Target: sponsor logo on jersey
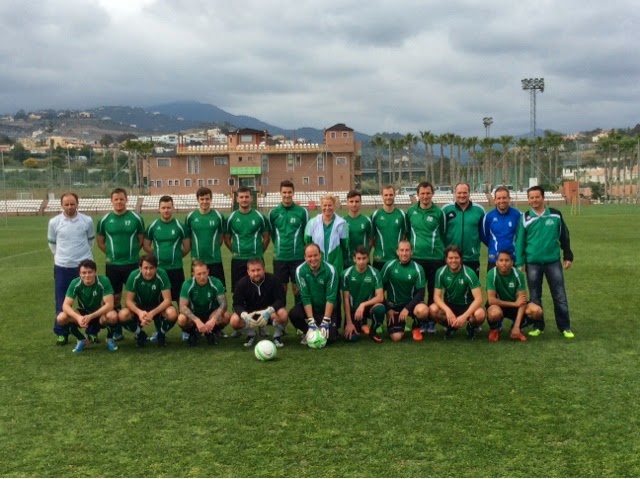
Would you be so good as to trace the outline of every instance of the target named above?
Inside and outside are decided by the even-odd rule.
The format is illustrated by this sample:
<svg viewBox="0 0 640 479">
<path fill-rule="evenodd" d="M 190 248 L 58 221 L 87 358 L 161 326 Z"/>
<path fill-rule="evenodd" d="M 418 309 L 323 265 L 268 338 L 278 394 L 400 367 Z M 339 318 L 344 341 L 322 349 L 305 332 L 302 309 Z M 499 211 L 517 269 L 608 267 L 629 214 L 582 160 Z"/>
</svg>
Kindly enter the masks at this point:
<svg viewBox="0 0 640 479">
<path fill-rule="evenodd" d="M 365 277 L 364 280 L 365 283 L 371 283 L 373 281 L 371 277 Z"/>
<path fill-rule="evenodd" d="M 513 226 L 511 221 L 509 221 L 508 224 L 509 227 L 512 227 Z"/>
<path fill-rule="evenodd" d="M 433 222 L 434 220 L 434 218 L 430 216 L 428 216 L 426 221 L 429 222 Z"/>
</svg>

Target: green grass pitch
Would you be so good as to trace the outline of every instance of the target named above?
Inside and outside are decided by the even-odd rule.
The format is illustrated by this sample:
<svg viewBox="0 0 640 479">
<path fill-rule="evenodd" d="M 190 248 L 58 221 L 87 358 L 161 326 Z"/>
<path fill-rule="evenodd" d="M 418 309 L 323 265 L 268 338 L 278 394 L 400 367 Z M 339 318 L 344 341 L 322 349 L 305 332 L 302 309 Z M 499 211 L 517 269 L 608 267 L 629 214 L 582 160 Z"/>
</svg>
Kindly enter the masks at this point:
<svg viewBox="0 0 640 479">
<path fill-rule="evenodd" d="M 54 347 L 52 258 L 46 244 L 47 217 L 0 218 L 0 476 L 10 476 L 173 476 L 392 476 L 533 477 L 556 476 L 640 476 L 640 348 L 638 331 L 640 304 L 640 209 L 632 206 L 590 206 L 578 217 L 563 209 L 570 230 L 576 261 L 566 277 L 574 340 L 569 342 L 556 332 L 548 289 L 543 296 L 549 328 L 542 337 L 515 344 L 504 337 L 495 345 L 485 335 L 470 343 L 459 333 L 453 341 L 444 342 L 442 333 L 416 344 L 408 337 L 401 344 L 342 343 L 317 351 L 301 346 L 291 326 L 276 360 L 262 363 L 236 339 L 225 339 L 217 348 L 200 345 L 192 350 L 180 342 L 178 327 L 169 333 L 169 347 L 136 349 L 130 333 L 114 355 L 102 343 L 74 356 L 70 346 Z M 95 255 L 102 273 L 104 256 L 96 248 Z"/>
</svg>

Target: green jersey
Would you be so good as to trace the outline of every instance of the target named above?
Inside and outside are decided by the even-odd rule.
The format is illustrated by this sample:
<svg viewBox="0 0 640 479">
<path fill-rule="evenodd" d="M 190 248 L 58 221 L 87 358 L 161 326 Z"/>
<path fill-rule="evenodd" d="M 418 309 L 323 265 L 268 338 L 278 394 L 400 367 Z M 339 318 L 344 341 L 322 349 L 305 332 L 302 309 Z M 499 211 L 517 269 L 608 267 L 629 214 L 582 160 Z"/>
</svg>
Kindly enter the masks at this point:
<svg viewBox="0 0 640 479">
<path fill-rule="evenodd" d="M 524 213 L 521 218 L 516 235 L 516 266 L 521 266 L 527 264 L 546 264 L 555 262 L 560 260 L 562 249 L 565 261 L 573 261 L 574 257 L 570 245 L 569 232 L 560 212 L 553 208 L 546 207 L 543 213 L 539 215 L 532 209 Z"/>
<path fill-rule="evenodd" d="M 218 296 L 224 295 L 226 291 L 222 283 L 216 277 L 209 276 L 207 283 L 201 287 L 194 278 L 189 278 L 183 283 L 180 294 L 180 299 L 185 299 L 189 301 L 189 309 L 197 316 L 201 318 L 207 318 L 214 311 L 220 308 L 220 304 L 218 300 Z"/>
<path fill-rule="evenodd" d="M 382 208 L 375 211 L 371 217 L 373 235 L 375 238 L 375 244 L 374 261 L 379 262 L 386 262 L 398 258 L 396 253 L 399 242 L 406 236 L 406 216 L 404 212 L 397 207 L 390 213 L 385 212 Z"/>
<path fill-rule="evenodd" d="M 426 280 L 424 270 L 419 264 L 412 260 L 405 264 L 401 263 L 398 259 L 393 259 L 385 264 L 382 270 L 382 281 L 387 294 L 387 301 L 392 308 L 403 307 L 411 302 L 418 291 L 426 289 Z"/>
<path fill-rule="evenodd" d="M 252 209 L 247 213 L 243 213 L 239 210 L 232 211 L 227 220 L 226 233 L 231 236 L 232 252 L 233 259 L 237 259 L 246 260 L 258 257 L 262 258 L 264 254 L 262 233 L 269 232 L 269 224 L 267 218 L 257 210 Z"/>
<path fill-rule="evenodd" d="M 306 262 L 300 265 L 296 270 L 296 283 L 299 289 L 302 303 L 305 307 L 311 305 L 314 313 L 319 314 L 324 314 L 326 303 L 336 304 L 338 285 L 339 278 L 334 267 L 326 261 L 321 261 L 319 269 L 314 272 Z"/>
<path fill-rule="evenodd" d="M 496 266 L 487 273 L 486 284 L 487 291 L 495 291 L 497 298 L 504 301 L 513 302 L 517 301 L 518 293 L 522 291 L 526 291 L 526 283 L 524 273 L 514 267 L 508 275 L 501 275 Z"/>
<path fill-rule="evenodd" d="M 462 249 L 463 253 L 463 261 L 479 261 L 480 255 L 481 233 L 485 212 L 483 207 L 470 201 L 466 209 L 463 211 L 457 203 L 449 203 L 442 208 L 446 222 L 445 247 L 451 245 L 456 245 Z"/>
<path fill-rule="evenodd" d="M 481 286 L 478 278 L 473 270 L 464 264 L 458 272 L 452 272 L 448 266 L 443 266 L 436 272 L 435 289 L 440 289 L 444 292 L 443 299 L 447 304 L 462 305 L 467 305 L 473 302 L 472 290 Z"/>
<path fill-rule="evenodd" d="M 133 271 L 129 276 L 126 283 L 125 288 L 128 292 L 134 293 L 134 303 L 140 308 L 144 310 L 150 310 L 155 308 L 162 303 L 163 299 L 162 295 L 162 291 L 171 291 L 171 286 L 170 281 L 164 269 L 158 268 L 156 273 L 150 281 L 144 278 L 140 269 Z"/>
<path fill-rule="evenodd" d="M 106 263 L 116 266 L 129 265 L 138 263 L 140 244 L 139 246 L 138 236 L 145 233 L 145 228 L 143 219 L 139 215 L 132 211 L 126 210 L 124 214 L 119 215 L 114 212 L 110 212 L 102 217 L 97 224 L 97 235 L 101 236 L 105 238 L 106 253 Z"/>
<path fill-rule="evenodd" d="M 114 293 L 110 280 L 106 276 L 96 275 L 96 280 L 92 286 L 86 286 L 80 277 L 73 279 L 68 288 L 66 294 L 66 298 L 71 298 L 77 301 L 79 309 L 89 314 L 94 312 L 101 308 L 103 304 L 104 297 L 108 295 L 113 295 Z"/>
<path fill-rule="evenodd" d="M 225 233 L 225 221 L 223 215 L 215 210 L 211 209 L 206 215 L 197 210 L 190 213 L 185 220 L 185 229 L 187 237 L 191 239 L 191 256 L 193 260 L 201 260 L 207 264 L 222 263 L 221 250 L 221 241 L 222 237 Z"/>
<path fill-rule="evenodd" d="M 365 246 L 369 252 L 370 246 L 370 239 L 372 236 L 372 226 L 371 219 L 365 215 L 359 214 L 357 217 L 353 218 L 347 214 L 344 218 L 349 227 L 348 256 L 346 263 L 349 265 L 353 265 L 353 258 L 355 249 L 359 246 Z"/>
<path fill-rule="evenodd" d="M 361 303 L 365 302 L 376 296 L 376 290 L 383 288 L 382 279 L 379 271 L 368 264 L 364 272 L 359 272 L 355 266 L 351 266 L 344 271 L 342 278 L 342 291 L 349 292 L 350 298 L 350 303 L 352 310 L 357 309 Z"/>
<path fill-rule="evenodd" d="M 294 203 L 289 208 L 281 204 L 270 212 L 269 217 L 269 221 L 274 248 L 274 261 L 291 261 L 304 260 L 304 231 L 309 220 L 308 211 L 304 208 Z"/>
<path fill-rule="evenodd" d="M 158 261 L 158 265 L 166 270 L 179 269 L 183 268 L 182 255 L 182 248 L 183 240 L 187 237 L 185 228 L 177 219 L 173 218 L 168 222 L 164 222 L 160 219 L 155 220 L 148 228 L 145 237 L 152 242 L 154 253 Z"/>
<path fill-rule="evenodd" d="M 407 228 L 409 239 L 413 251 L 412 258 L 422 260 L 443 260 L 444 256 L 444 243 L 445 227 L 444 215 L 442 211 L 436 204 L 432 204 L 430 208 L 424 209 L 419 203 L 410 207 L 406 214 L 407 220 Z"/>
</svg>

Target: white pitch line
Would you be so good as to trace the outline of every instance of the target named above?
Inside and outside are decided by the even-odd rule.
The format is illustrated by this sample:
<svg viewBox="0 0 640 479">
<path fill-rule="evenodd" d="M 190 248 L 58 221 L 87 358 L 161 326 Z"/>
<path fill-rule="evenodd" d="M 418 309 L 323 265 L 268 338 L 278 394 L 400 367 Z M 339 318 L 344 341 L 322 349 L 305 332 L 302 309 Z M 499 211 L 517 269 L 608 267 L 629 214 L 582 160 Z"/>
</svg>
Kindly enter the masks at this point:
<svg viewBox="0 0 640 479">
<path fill-rule="evenodd" d="M 0 258 L 0 261 L 11 259 L 35 253 L 38 253 L 49 250 L 46 247 L 45 249 L 35 250 L 27 252 L 17 254 Z"/>
</svg>

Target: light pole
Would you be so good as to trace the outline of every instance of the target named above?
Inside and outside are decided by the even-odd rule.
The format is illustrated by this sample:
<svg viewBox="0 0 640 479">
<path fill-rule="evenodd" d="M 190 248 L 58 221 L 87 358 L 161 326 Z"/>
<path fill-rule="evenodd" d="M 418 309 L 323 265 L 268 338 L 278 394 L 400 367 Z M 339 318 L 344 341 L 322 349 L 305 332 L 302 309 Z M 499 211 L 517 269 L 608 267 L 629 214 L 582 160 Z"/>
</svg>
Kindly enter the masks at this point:
<svg viewBox="0 0 640 479">
<path fill-rule="evenodd" d="M 493 122 L 493 118 L 491 117 L 484 117 L 483 120 L 483 124 L 485 128 L 485 137 L 488 138 L 490 137 L 490 129 Z"/>
<path fill-rule="evenodd" d="M 530 95 L 530 137 L 533 146 L 530 151 L 531 157 L 531 163 L 533 167 L 535 163 L 535 167 L 536 175 L 538 170 L 536 162 L 537 158 L 537 149 L 533 143 L 536 136 L 536 95 L 539 90 L 540 93 L 544 92 L 544 78 L 530 78 L 521 80 L 523 90 L 528 90 Z"/>
</svg>

